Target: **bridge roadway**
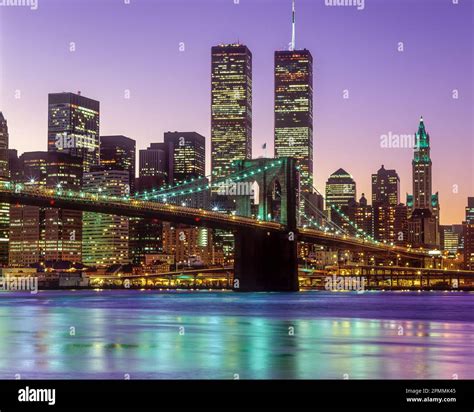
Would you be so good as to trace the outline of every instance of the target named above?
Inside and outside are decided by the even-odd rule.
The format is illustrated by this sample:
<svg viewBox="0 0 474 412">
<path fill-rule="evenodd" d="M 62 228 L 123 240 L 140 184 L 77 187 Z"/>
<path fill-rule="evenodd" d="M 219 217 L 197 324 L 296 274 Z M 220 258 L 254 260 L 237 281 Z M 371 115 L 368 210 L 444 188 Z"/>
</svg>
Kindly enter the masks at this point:
<svg viewBox="0 0 474 412">
<path fill-rule="evenodd" d="M 74 191 L 50 189 L 0 182 L 0 202 L 21 205 L 60 208 L 133 217 L 150 218 L 175 223 L 235 231 L 247 229 L 272 233 L 286 234 L 288 230 L 285 226 L 277 222 L 258 220 L 253 218 L 233 215 L 212 211 L 131 198 L 122 198 L 111 196 Z M 408 248 L 382 243 L 374 243 L 365 239 L 332 233 L 310 228 L 298 227 L 297 240 L 336 248 L 381 253 L 385 252 L 399 254 L 404 257 L 421 259 L 429 256 L 428 250 Z"/>
</svg>

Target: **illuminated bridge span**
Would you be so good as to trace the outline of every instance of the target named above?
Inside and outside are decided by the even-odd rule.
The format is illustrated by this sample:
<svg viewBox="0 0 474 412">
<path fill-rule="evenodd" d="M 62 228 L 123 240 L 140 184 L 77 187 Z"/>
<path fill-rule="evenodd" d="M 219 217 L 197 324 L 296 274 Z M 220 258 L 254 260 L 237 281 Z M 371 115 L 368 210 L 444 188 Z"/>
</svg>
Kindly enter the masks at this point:
<svg viewBox="0 0 474 412">
<path fill-rule="evenodd" d="M 298 187 L 298 172 L 293 158 L 276 159 L 261 159 L 238 161 L 234 166 L 235 172 L 220 181 L 188 184 L 189 182 L 176 186 L 120 198 L 100 193 L 90 193 L 64 190 L 60 188 L 51 189 L 5 182 L 0 183 L 0 201 L 12 204 L 60 208 L 135 217 L 148 218 L 177 223 L 232 231 L 235 236 L 235 288 L 244 291 L 285 291 L 298 290 L 297 241 L 304 241 L 336 248 L 383 254 L 398 254 L 414 259 L 422 259 L 428 256 L 427 250 L 405 248 L 378 242 L 361 232 L 353 237 L 329 221 L 322 211 L 314 209 L 315 214 L 321 214 L 322 219 L 315 221 L 302 211 Z M 174 204 L 184 196 L 194 196 L 202 192 L 238 183 L 255 183 L 259 189 L 252 204 L 251 196 L 238 194 L 228 196 L 235 200 L 235 211 L 228 213 Z"/>
</svg>

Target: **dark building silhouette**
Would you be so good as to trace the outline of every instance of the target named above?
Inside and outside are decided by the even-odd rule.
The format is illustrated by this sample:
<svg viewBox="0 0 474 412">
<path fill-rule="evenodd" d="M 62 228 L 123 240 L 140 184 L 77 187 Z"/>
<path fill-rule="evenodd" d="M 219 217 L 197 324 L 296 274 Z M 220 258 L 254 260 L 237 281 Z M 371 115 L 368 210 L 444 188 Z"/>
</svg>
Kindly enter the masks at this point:
<svg viewBox="0 0 474 412">
<path fill-rule="evenodd" d="M 388 206 L 397 206 L 400 202 L 400 180 L 396 171 L 392 169 L 385 169 L 383 164 L 376 174 L 372 174 L 372 205 L 375 206 L 381 205 Z"/>
<path fill-rule="evenodd" d="M 139 177 L 158 177 L 165 182 L 168 181 L 168 167 L 166 147 L 164 143 L 151 143 L 147 149 L 143 149 L 139 151 Z"/>
<path fill-rule="evenodd" d="M 22 171 L 21 164 L 19 159 L 17 150 L 15 149 L 9 149 L 8 152 L 8 156 L 9 172 L 10 180 L 14 182 L 18 182 L 21 181 L 22 177 Z"/>
<path fill-rule="evenodd" d="M 465 210 L 466 219 L 463 223 L 463 245 L 464 267 L 467 270 L 474 270 L 474 197 L 468 197 L 468 204 Z"/>
<path fill-rule="evenodd" d="M 9 165 L 9 155 L 8 151 L 9 139 L 9 135 L 7 122 L 2 112 L 0 112 L 0 182 L 4 183 L 10 180 Z M 10 205 L 6 203 L 0 203 L 0 266 L 6 266 L 8 263 L 8 252 L 9 230 L 10 221 L 9 214 Z"/>
<path fill-rule="evenodd" d="M 181 183 L 190 179 L 198 179 L 205 176 L 205 137 L 195 132 L 166 132 L 164 135 L 164 147 L 166 152 L 167 162 L 167 169 L 168 183 L 173 185 Z"/>
<path fill-rule="evenodd" d="M 113 135 L 111 136 L 101 136 L 100 141 L 100 164 L 103 170 L 125 170 L 129 172 L 130 193 L 135 192 L 136 160 L 136 141 L 123 135 Z"/>
<path fill-rule="evenodd" d="M 48 97 L 48 152 L 63 152 L 82 158 L 84 171 L 89 171 L 92 166 L 99 164 L 99 160 L 100 154 L 99 150 L 100 103 L 97 101 L 78 94 L 62 92 L 64 93 L 51 93 Z"/>
</svg>

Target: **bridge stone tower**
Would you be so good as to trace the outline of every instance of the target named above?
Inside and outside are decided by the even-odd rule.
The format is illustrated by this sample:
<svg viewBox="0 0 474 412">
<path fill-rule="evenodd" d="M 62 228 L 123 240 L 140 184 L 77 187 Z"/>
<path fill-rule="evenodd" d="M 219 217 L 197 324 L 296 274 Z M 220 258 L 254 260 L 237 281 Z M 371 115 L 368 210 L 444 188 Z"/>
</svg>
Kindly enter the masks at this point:
<svg viewBox="0 0 474 412">
<path fill-rule="evenodd" d="M 240 229 L 235 234 L 235 266 L 234 289 L 238 291 L 298 291 L 297 242 L 297 237 L 299 193 L 299 175 L 296 166 L 296 160 L 292 158 L 268 159 L 261 158 L 257 159 L 239 161 L 234 164 L 235 172 L 244 174 L 240 182 L 253 183 L 254 192 L 253 196 L 237 194 L 234 198 L 236 202 L 236 214 L 242 216 L 257 215 L 260 220 L 277 222 L 282 224 L 284 228 L 278 232 L 267 232 L 262 230 Z M 255 170 L 259 173 L 246 175 L 244 170 Z M 252 205 L 252 196 L 254 200 Z"/>
</svg>

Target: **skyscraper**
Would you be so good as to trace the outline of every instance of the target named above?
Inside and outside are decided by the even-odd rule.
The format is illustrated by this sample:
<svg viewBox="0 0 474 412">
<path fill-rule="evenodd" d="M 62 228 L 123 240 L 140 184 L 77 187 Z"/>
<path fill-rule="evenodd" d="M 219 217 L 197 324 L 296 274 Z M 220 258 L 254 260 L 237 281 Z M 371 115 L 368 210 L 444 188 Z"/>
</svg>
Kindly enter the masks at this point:
<svg viewBox="0 0 474 412">
<path fill-rule="evenodd" d="M 135 140 L 122 135 L 114 135 L 110 136 L 101 136 L 100 141 L 100 165 L 103 170 L 125 170 L 129 171 L 130 192 L 133 193 L 135 189 L 135 182 L 136 144 Z"/>
<path fill-rule="evenodd" d="M 413 209 L 432 209 L 431 199 L 432 191 L 432 162 L 430 156 L 430 137 L 425 128 L 423 119 L 421 116 L 418 130 L 416 134 L 414 158 L 412 162 L 413 182 Z"/>
<path fill-rule="evenodd" d="M 130 218 L 129 222 L 130 230 L 129 248 L 130 254 L 130 258 L 133 264 L 144 264 L 146 260 L 146 256 L 162 253 L 163 249 L 163 242 L 162 238 L 163 226 L 162 222 L 156 219 L 142 218 Z M 168 179 L 168 170 L 167 153 L 164 143 L 151 143 L 147 149 L 139 151 L 139 177 L 136 184 L 136 190 L 140 193 L 154 189 L 167 183 Z"/>
<path fill-rule="evenodd" d="M 275 157 L 293 157 L 297 159 L 297 164 L 300 168 L 301 186 L 302 191 L 313 192 L 313 84 L 312 80 L 313 72 L 313 61 L 311 53 L 307 50 L 296 50 L 292 51 L 275 51 L 275 79 L 274 104 L 275 126 L 274 143 Z"/>
<path fill-rule="evenodd" d="M 188 189 L 202 185 L 207 185 L 208 181 L 205 177 L 205 137 L 195 132 L 166 132 L 164 136 L 164 144 L 167 155 L 168 177 L 168 183 L 172 185 L 187 183 L 182 189 Z M 210 229 L 192 227 L 184 225 L 172 225 L 168 223 L 163 223 L 163 252 L 174 255 L 176 263 L 184 263 L 193 257 L 209 265 L 212 247 L 208 241 L 210 237 Z M 205 208 L 209 207 L 208 191 L 185 195 L 169 199 L 170 202 L 198 208 Z M 189 183 L 190 180 L 197 181 Z"/>
<path fill-rule="evenodd" d="M 230 163 L 236 160 L 250 159 L 252 155 L 252 54 L 246 46 L 239 44 L 226 44 L 212 47 L 211 80 L 211 169 L 213 178 L 225 177 L 229 172 Z"/>
<path fill-rule="evenodd" d="M 45 233 L 44 256 L 45 261 L 56 261 L 81 262 L 82 256 L 81 250 L 82 236 L 82 212 L 73 210 L 54 208 L 46 208 L 45 213 Z M 46 187 L 57 188 L 64 190 L 73 190 L 78 191 L 81 187 L 83 171 L 83 165 L 81 159 L 66 153 L 56 152 L 48 152 L 46 158 Z"/>
<path fill-rule="evenodd" d="M 164 135 L 164 144 L 167 156 L 168 178 L 168 183 L 173 185 L 182 183 L 186 180 L 194 178 L 195 179 L 201 178 L 205 176 L 205 137 L 195 132 L 166 132 Z"/>
<path fill-rule="evenodd" d="M 441 246 L 442 250 L 448 252 L 451 256 L 455 255 L 458 251 L 460 243 L 460 234 L 453 225 L 441 225 L 440 228 Z"/>
<path fill-rule="evenodd" d="M 295 39 L 295 10 L 293 1 L 292 24 L 292 38 L 289 51 L 276 51 L 274 58 L 274 73 L 275 77 L 274 98 L 274 145 L 275 157 L 293 157 L 297 159 L 297 164 L 300 168 L 301 190 L 307 192 L 313 192 L 313 59 L 311 53 L 307 49 L 296 50 Z"/>
<path fill-rule="evenodd" d="M 463 231 L 464 249 L 463 253 L 464 259 L 464 268 L 467 270 L 474 270 L 474 197 L 468 197 L 468 203 L 465 209 L 465 217 L 466 219 L 463 223 Z"/>
<path fill-rule="evenodd" d="M 164 136 L 164 140 L 168 161 L 168 183 L 174 185 L 193 178 L 198 179 L 205 176 L 206 172 L 206 138 L 195 132 L 166 132 Z"/>
<path fill-rule="evenodd" d="M 394 220 L 395 237 L 394 242 L 398 245 L 402 246 L 406 246 L 408 242 L 407 243 L 408 237 L 408 208 L 405 204 L 401 203 L 395 206 L 395 222 Z"/>
<path fill-rule="evenodd" d="M 161 184 L 168 181 L 168 167 L 166 147 L 164 143 L 151 143 L 147 149 L 143 149 L 139 151 L 139 175 L 140 179 L 145 178 L 154 178 L 156 182 L 162 182 Z M 154 186 L 158 185 L 158 183 Z"/>
<path fill-rule="evenodd" d="M 341 168 L 329 176 L 326 185 L 326 209 L 330 210 L 332 205 L 337 206 L 345 206 L 356 201 L 356 184 L 352 176 L 343 169 Z"/>
<path fill-rule="evenodd" d="M 400 183 L 399 177 L 396 171 L 392 169 L 385 169 L 383 164 L 376 174 L 372 174 L 372 205 L 377 206 L 381 205 L 388 206 L 397 206 L 400 201 L 399 197 Z"/>
<path fill-rule="evenodd" d="M 14 266 L 22 266 L 45 261 L 58 261 L 81 262 L 81 253 L 82 213 L 77 211 L 52 208 L 42 208 L 34 206 L 12 205 L 10 209 L 11 220 L 10 228 L 9 263 Z M 35 186 L 77 190 L 81 187 L 82 176 L 82 162 L 80 158 L 63 153 L 55 152 L 27 152 L 19 157 L 19 168 L 21 172 L 16 179 L 29 186 Z"/>
<path fill-rule="evenodd" d="M 115 264 L 125 264 L 129 263 L 129 223 L 128 217 L 87 212 L 83 213 L 83 263 L 87 265 L 106 267 Z M 84 190 L 90 193 L 101 193 L 106 195 L 122 197 L 129 193 L 129 183 L 130 175 L 128 170 L 109 170 L 96 167 L 84 174 L 83 185 Z"/>
<path fill-rule="evenodd" d="M 80 159 L 84 173 L 88 171 L 94 166 L 99 165 L 100 158 L 99 131 L 100 105 L 98 101 L 83 96 L 79 93 L 61 92 L 48 94 L 48 152 L 69 154 L 73 158 Z M 80 258 L 82 237 L 80 228 L 73 228 L 70 233 L 77 250 L 69 250 L 65 256 L 75 256 Z M 82 212 L 70 210 L 66 212 L 57 209 L 53 212 L 57 219 L 63 219 L 75 221 L 82 221 Z M 57 226 L 68 227 L 67 221 L 57 220 Z M 75 164 L 77 160 L 71 160 L 71 164 Z"/>
<path fill-rule="evenodd" d="M 0 110 L 0 179 L 8 179 L 9 175 L 8 162 L 8 152 L 9 138 L 8 127 L 7 122 L 2 112 Z"/>
<path fill-rule="evenodd" d="M 465 218 L 466 222 L 470 223 L 474 223 L 474 197 L 468 197 L 468 203 L 466 207 L 465 208 Z"/>
<path fill-rule="evenodd" d="M 368 205 L 367 200 L 363 192 L 358 204 L 357 204 L 355 208 L 354 215 L 354 221 L 358 228 L 362 229 L 363 233 L 369 236 L 373 236 L 372 219 L 373 213 L 373 209 L 371 205 Z"/>
<path fill-rule="evenodd" d="M 385 169 L 383 164 L 376 174 L 372 174 L 372 182 L 373 232 L 374 238 L 379 241 L 390 243 L 406 243 L 406 207 L 399 203 L 400 180 L 396 171 L 392 169 Z"/>
<path fill-rule="evenodd" d="M 9 161 L 8 163 L 9 156 L 8 152 L 9 136 L 7 122 L 2 112 L 0 112 L 0 182 L 8 181 L 10 177 L 9 170 Z M 7 265 L 8 263 L 8 251 L 9 229 L 9 213 L 10 205 L 6 203 L 0 203 L 0 266 Z"/>
<path fill-rule="evenodd" d="M 8 156 L 9 172 L 10 180 L 14 182 L 18 182 L 21 181 L 22 170 L 17 150 L 15 149 L 8 149 Z"/>
<path fill-rule="evenodd" d="M 48 151 L 53 152 L 59 151 L 68 153 L 74 156 L 80 157 L 83 161 L 83 165 L 84 171 L 89 171 L 92 166 L 99 164 L 100 153 L 99 148 L 99 109 L 100 105 L 98 101 L 85 97 L 80 94 L 68 93 L 51 93 L 48 97 Z"/>
<path fill-rule="evenodd" d="M 407 206 L 409 206 L 411 213 L 408 224 L 408 230 L 409 242 L 415 246 L 421 246 L 434 247 L 440 245 L 439 224 L 439 202 L 438 193 L 432 195 L 432 162 L 430 156 L 430 137 L 425 128 L 423 118 L 421 116 L 418 129 L 415 136 L 415 144 L 414 157 L 412 162 L 413 184 L 413 195 L 407 197 Z"/>
<path fill-rule="evenodd" d="M 45 219 L 45 209 L 36 206 L 20 205 L 10 205 L 10 230 L 9 253 L 9 265 L 18 267 L 36 264 L 44 261 Z M 47 152 L 26 152 L 18 158 L 18 173 L 15 179 L 16 182 L 23 182 L 25 185 L 46 187 L 46 176 Z"/>
</svg>

